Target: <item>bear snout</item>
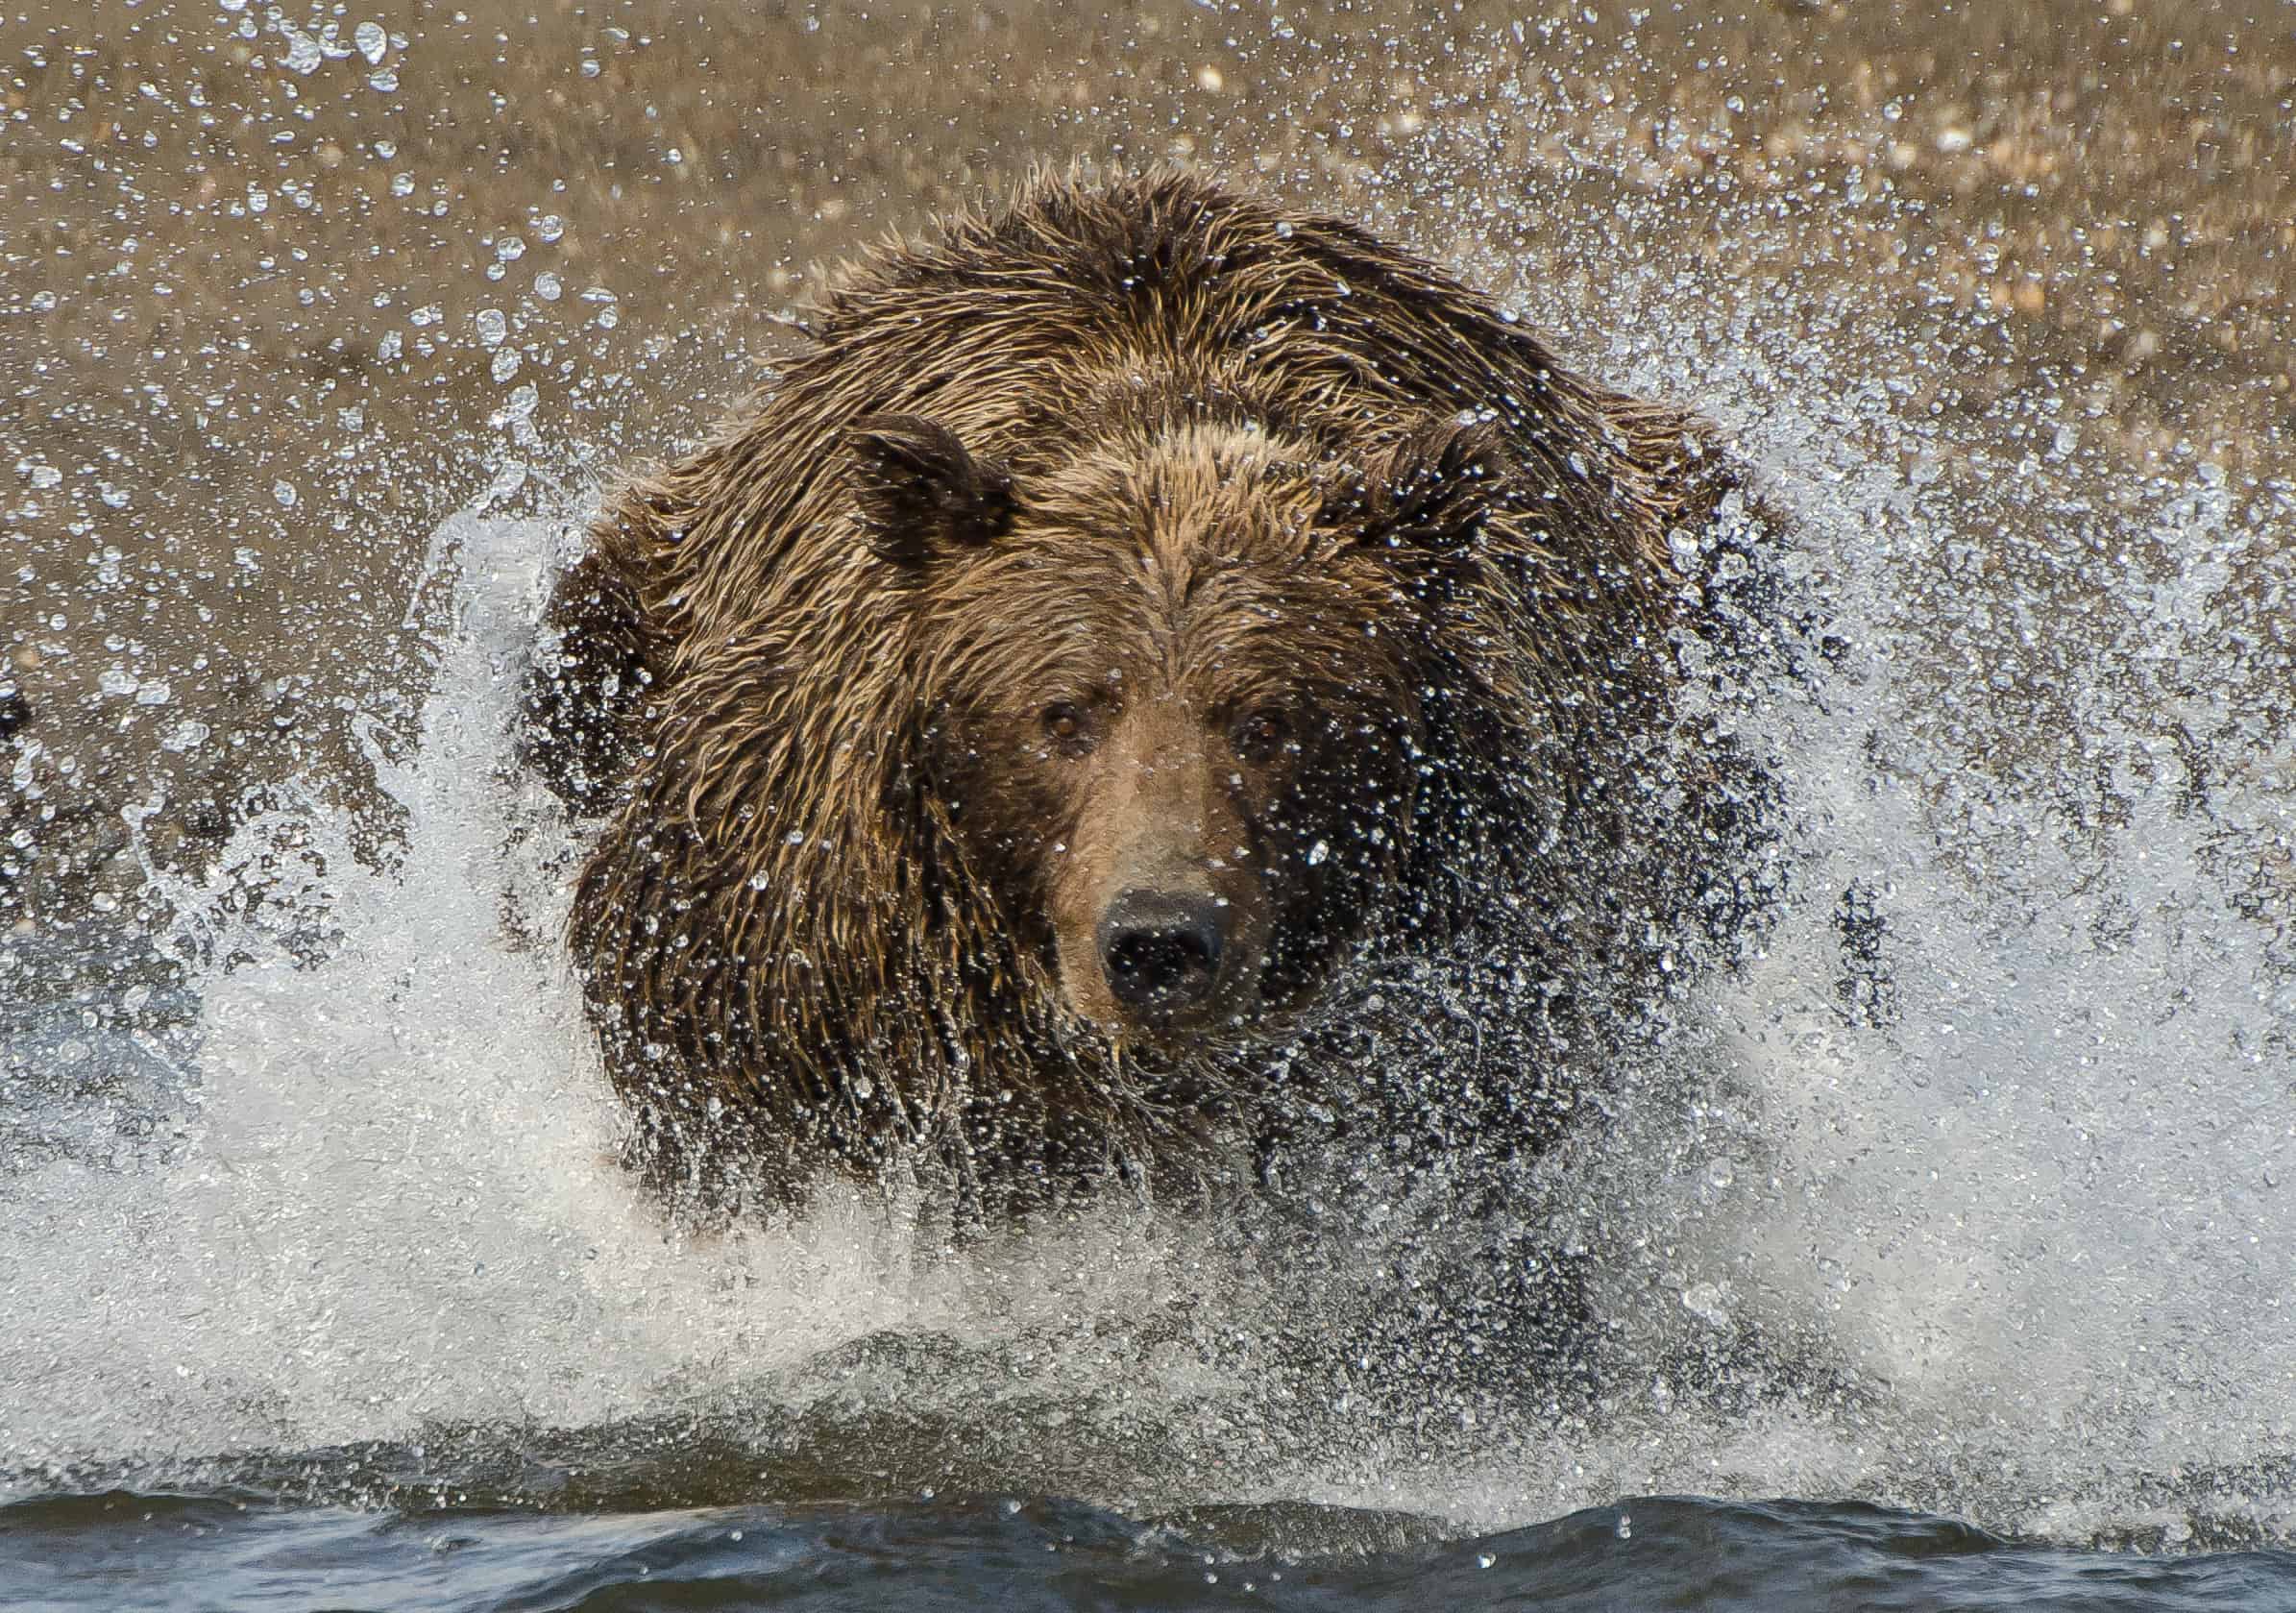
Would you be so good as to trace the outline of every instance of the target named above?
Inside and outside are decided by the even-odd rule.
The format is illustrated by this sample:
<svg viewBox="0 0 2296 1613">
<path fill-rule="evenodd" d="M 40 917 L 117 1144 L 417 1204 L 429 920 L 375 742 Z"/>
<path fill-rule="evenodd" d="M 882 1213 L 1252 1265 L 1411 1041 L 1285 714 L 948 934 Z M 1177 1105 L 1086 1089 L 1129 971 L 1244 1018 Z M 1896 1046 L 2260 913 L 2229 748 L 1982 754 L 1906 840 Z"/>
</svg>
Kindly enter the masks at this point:
<svg viewBox="0 0 2296 1613">
<path fill-rule="evenodd" d="M 1096 930 L 1100 964 L 1110 991 L 1125 1010 L 1154 1023 L 1185 1021 L 1202 1013 L 1219 995 L 1223 960 L 1230 955 L 1231 908 L 1227 902 L 1209 894 L 1134 888 L 1121 892 L 1104 914 Z"/>
</svg>

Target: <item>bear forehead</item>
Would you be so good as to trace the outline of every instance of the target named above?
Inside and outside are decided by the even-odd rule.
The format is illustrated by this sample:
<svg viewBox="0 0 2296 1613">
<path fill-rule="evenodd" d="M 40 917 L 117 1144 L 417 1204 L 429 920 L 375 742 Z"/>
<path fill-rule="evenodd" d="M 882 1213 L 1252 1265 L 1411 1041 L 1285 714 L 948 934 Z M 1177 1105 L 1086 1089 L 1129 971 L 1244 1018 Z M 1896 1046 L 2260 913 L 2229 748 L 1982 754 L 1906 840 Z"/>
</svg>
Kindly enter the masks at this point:
<svg viewBox="0 0 2296 1613">
<path fill-rule="evenodd" d="M 1006 597 L 1046 607 L 1064 598 L 1071 607 L 1049 614 L 1047 623 L 1129 621 L 1176 632 L 1193 623 L 1219 621 L 1239 631 L 1254 631 L 1295 613 L 1360 598 L 1368 607 L 1385 592 L 1383 569 L 1370 556 L 1353 554 L 1323 517 L 1335 468 L 1315 461 L 1304 446 L 1249 427 L 1186 428 L 1150 441 L 1093 445 L 1056 467 L 1020 477 L 1014 523 L 955 583 L 969 603 L 986 605 Z"/>
<path fill-rule="evenodd" d="M 1314 448 L 1247 419 L 1236 423 L 1185 422 L 1158 429 L 1143 428 L 1072 446 L 1053 463 L 1033 468 L 1021 477 L 1022 525 L 1042 534 L 1089 529 L 1114 536 L 1130 535 L 1136 544 L 1276 558 L 1300 551 L 1312 532 L 1328 471 Z"/>
<path fill-rule="evenodd" d="M 1374 593 L 1307 560 L 1280 564 L 1229 554 L 1178 551 L 1126 535 L 1102 535 L 1082 554 L 1063 545 L 1010 555 L 994 568 L 998 584 L 949 601 L 939 617 L 935 660 L 942 689 L 1017 707 L 1054 697 L 1125 702 L 1177 692 L 1207 710 L 1286 690 L 1322 689 L 1326 698 L 1382 692 L 1397 681 L 1400 637 L 1380 631 L 1382 613 Z"/>
<path fill-rule="evenodd" d="M 1326 504 L 1352 469 L 1307 443 L 1250 419 L 1162 421 L 1016 459 L 1013 526 L 945 568 L 926 586 L 924 658 L 941 692 L 1017 710 L 1050 697 L 1126 702 L 1172 692 L 1208 710 L 1291 690 L 1334 702 L 1390 697 L 1406 653 L 1398 617 L 1410 608 L 1384 560 L 1330 522 Z"/>
</svg>

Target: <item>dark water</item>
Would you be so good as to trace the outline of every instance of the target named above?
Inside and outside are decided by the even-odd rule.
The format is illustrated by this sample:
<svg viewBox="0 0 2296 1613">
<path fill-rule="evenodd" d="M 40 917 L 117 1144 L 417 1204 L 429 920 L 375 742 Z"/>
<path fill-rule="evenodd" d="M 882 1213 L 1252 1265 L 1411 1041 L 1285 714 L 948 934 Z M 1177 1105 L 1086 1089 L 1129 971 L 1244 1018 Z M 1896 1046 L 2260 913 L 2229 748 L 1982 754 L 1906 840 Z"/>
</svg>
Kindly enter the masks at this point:
<svg viewBox="0 0 2296 1613">
<path fill-rule="evenodd" d="M 12 1608 L 66 1610 L 121 1608 L 530 1610 L 734 1609 L 1398 1608 L 1706 1609 L 2040 1610 L 2220 1613 L 2296 1606 L 2296 1553 L 2274 1551 L 2178 1556 L 2094 1552 L 2012 1541 L 1947 1519 L 1854 1503 L 1641 1497 L 1501 1534 L 1441 1539 L 1412 1517 L 1279 1506 L 1223 1508 L 1216 1517 L 1147 1523 L 1076 1503 L 991 1497 L 592 1514 L 537 1513 L 444 1503 L 416 1511 L 309 1507 L 249 1495 L 110 1492 L 28 1498 L 0 1510 L 0 1571 Z"/>
</svg>

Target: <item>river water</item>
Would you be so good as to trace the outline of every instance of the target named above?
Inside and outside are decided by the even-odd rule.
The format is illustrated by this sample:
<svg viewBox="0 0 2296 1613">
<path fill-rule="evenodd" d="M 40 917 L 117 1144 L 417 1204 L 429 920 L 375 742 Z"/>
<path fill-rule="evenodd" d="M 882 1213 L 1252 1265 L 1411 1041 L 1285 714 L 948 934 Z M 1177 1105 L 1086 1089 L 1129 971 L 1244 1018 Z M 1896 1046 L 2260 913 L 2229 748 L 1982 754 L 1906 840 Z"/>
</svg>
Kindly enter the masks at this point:
<svg viewBox="0 0 2296 1613">
<path fill-rule="evenodd" d="M 1587 1255 L 1609 1372 L 1594 1404 L 1563 1405 L 1502 1362 L 1474 1384 L 1391 1358 L 1316 1377 L 1293 1344 L 1446 1296 L 1406 1293 L 1398 1253 L 1415 1233 L 1497 1237 L 1413 1202 L 1293 1263 L 1245 1210 L 1203 1219 L 1114 1203 L 1027 1234 L 953 1248 L 900 1197 L 831 1196 L 797 1225 L 687 1236 L 652 1216 L 614 1161 L 618 1118 L 550 937 L 563 914 L 567 827 L 511 763 L 505 726 L 544 588 L 615 428 L 574 452 L 537 443 L 526 413 L 421 443 L 490 491 L 417 536 L 399 573 L 240 570 L 330 601 L 270 653 L 325 670 L 412 645 L 403 700 L 338 681 L 342 758 L 288 755 L 195 858 L 162 843 L 183 791 L 159 767 L 223 741 L 181 703 L 205 645 L 76 640 L 88 600 L 127 614 L 98 554 L 15 665 L 42 721 L 14 738 L 15 827 L 33 850 L 61 760 L 122 734 L 155 759 L 109 806 L 129 891 L 0 934 L 0 1607 L 1451 1606 L 2284 1609 L 2296 1598 L 2296 485 L 2283 436 L 2136 449 L 2088 371 L 2036 362 L 1987 310 L 1838 294 L 1864 192 L 1790 219 L 1774 195 L 1721 208 L 1749 240 L 1807 234 L 1809 297 L 1643 244 L 1681 215 L 1625 208 L 1561 180 L 1527 204 L 1454 150 L 1401 165 L 1368 208 L 1403 229 L 1409 185 L 1459 227 L 1440 247 L 1608 379 L 1710 409 L 1770 480 L 1795 531 L 1788 559 L 1845 648 L 1811 691 L 1783 690 L 1745 719 L 1785 782 L 1791 896 L 1755 958 L 1686 988 L 1664 1035 L 1618 1072 L 1608 1112 L 1540 1171 L 1534 1221 Z M 399 428 L 347 503 L 352 531 L 420 477 Z M 1580 229 L 1579 257 L 1528 257 L 1519 232 L 1541 200 Z M 204 557 L 154 545 L 149 564 L 234 623 Z M 260 473 L 265 520 L 319 522 Z M 1560 114 L 1518 99 L 1491 114 L 1551 130 Z"/>
</svg>

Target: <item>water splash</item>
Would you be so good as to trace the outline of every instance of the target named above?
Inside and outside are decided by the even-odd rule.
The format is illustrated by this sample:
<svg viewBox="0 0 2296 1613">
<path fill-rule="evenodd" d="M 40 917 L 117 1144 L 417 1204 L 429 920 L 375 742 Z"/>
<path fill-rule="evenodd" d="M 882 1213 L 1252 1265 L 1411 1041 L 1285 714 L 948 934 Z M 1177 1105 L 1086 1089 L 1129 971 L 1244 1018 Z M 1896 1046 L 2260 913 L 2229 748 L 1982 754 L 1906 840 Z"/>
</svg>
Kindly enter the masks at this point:
<svg viewBox="0 0 2296 1613">
<path fill-rule="evenodd" d="M 2296 1438 L 2296 1216 L 2288 1215 L 2296 984 L 2286 936 L 2288 768 L 2257 722 L 2277 662 L 2229 626 L 2288 570 L 2257 542 L 2291 510 L 2288 490 L 2194 474 L 2102 499 L 2064 471 L 2029 468 L 2011 520 L 1969 447 L 1899 434 L 1885 398 L 1700 327 L 1647 324 L 1611 368 L 1678 395 L 1686 364 L 1738 395 L 1823 399 L 1736 425 L 1798 518 L 1797 566 L 1824 581 L 1849 652 L 1814 703 L 1780 699 L 1758 720 L 1790 768 L 1799 892 L 1758 960 L 1699 990 L 1671 1044 L 1627 1074 L 1610 1125 L 1555 1164 L 1562 1234 L 1591 1250 L 1625 1374 L 1591 1423 L 1559 1428 L 1535 1410 L 1461 1430 L 1456 1406 L 1304 1386 L 1268 1366 L 1287 1332 L 1324 1323 L 1228 1229 L 1111 1211 L 984 1249 L 945 1251 L 900 1204 L 834 1194 L 800 1227 L 687 1238 L 659 1222 L 614 1163 L 620 1125 L 557 953 L 567 830 L 510 763 L 506 721 L 559 534 L 550 524 L 460 517 L 437 534 L 408 621 L 436 620 L 444 649 L 418 734 L 361 731 L 368 765 L 403 818 L 403 843 L 379 858 L 320 792 L 284 790 L 198 881 L 148 869 L 198 1001 L 189 1029 L 143 1042 L 145 1084 L 45 1150 L 16 1150 L 0 1206 L 0 1277 L 14 1320 L 0 1343 L 0 1458 L 16 1467 L 173 1464 L 331 1447 L 393 1483 L 473 1484 L 505 1450 L 568 1476 L 620 1462 L 702 1463 L 710 1493 L 960 1479 L 1165 1506 L 1293 1497 L 1497 1529 L 1633 1491 L 1872 1496 L 2074 1537 L 2216 1509 L 2283 1531 Z M 12 1029 L 12 1058 L 53 1073 L 66 1030 Z M 1771 1375 L 1758 1393 L 1717 1394 L 1685 1362 Z M 174 1118 L 124 1151 L 88 1139 L 161 1111 Z M 1879 434 L 1914 456 L 1914 476 L 1859 443 Z M 1359 1292 L 1383 1281 L 1375 1250 L 1353 1276 Z M 2151 542 L 2142 576 L 2113 557 Z"/>
</svg>

